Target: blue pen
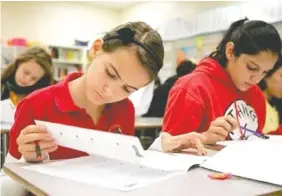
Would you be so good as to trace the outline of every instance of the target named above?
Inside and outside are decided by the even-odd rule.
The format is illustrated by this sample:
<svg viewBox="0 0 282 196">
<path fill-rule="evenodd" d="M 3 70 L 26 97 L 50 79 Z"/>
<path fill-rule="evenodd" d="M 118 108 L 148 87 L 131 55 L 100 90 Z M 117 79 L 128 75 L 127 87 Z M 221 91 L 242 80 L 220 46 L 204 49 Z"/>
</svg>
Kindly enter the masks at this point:
<svg viewBox="0 0 282 196">
<path fill-rule="evenodd" d="M 269 139 L 269 136 L 267 136 L 261 133 L 259 133 L 255 131 L 249 129 L 245 127 L 240 126 L 242 130 L 243 129 L 244 130 L 252 133 L 258 137 L 265 139 Z"/>
</svg>

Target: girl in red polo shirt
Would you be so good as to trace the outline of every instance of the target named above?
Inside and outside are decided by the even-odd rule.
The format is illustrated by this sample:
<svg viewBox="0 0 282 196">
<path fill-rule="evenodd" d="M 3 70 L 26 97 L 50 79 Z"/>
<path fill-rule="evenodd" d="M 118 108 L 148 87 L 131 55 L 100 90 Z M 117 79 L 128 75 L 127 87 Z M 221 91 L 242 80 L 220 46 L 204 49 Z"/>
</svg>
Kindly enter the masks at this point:
<svg viewBox="0 0 282 196">
<path fill-rule="evenodd" d="M 188 136 L 184 134 L 194 131 L 201 133 L 207 138 L 204 143 L 209 144 L 214 144 L 218 141 L 229 139 L 244 139 L 251 136 L 259 136 L 264 126 L 266 112 L 265 101 L 262 93 L 256 84 L 275 66 L 281 66 L 276 63 L 281 51 L 281 39 L 276 29 L 271 25 L 262 21 L 249 21 L 245 19 L 233 23 L 226 33 L 216 50 L 209 57 L 202 60 L 193 73 L 179 79 L 170 92 L 165 114 L 163 128 L 164 135 L 161 138 L 164 150 L 170 151 L 176 148 L 171 142 L 178 141 Z"/>
<path fill-rule="evenodd" d="M 159 34 L 148 25 L 142 22 L 132 22 L 117 27 L 108 33 L 101 39 L 96 40 L 93 45 L 90 52 L 93 59 L 85 74 L 75 73 L 71 74 L 63 81 L 55 85 L 32 94 L 25 99 L 19 104 L 15 117 L 15 121 L 10 134 L 10 143 L 9 154 L 10 158 L 17 159 L 23 158 L 29 162 L 35 162 L 42 161 L 48 154 L 50 159 L 62 159 L 73 158 L 87 155 L 86 153 L 56 145 L 51 135 L 47 132 L 45 127 L 41 127 L 34 125 L 34 120 L 40 120 L 105 131 L 114 132 L 118 131 L 123 134 L 130 135 L 134 135 L 134 120 L 135 118 L 133 105 L 127 98 L 131 93 L 148 84 L 156 77 L 163 64 L 164 50 L 162 40 Z M 36 157 L 34 141 L 40 141 L 39 145 L 42 153 L 42 157 Z M 193 139 L 204 138 L 199 134 L 194 135 Z"/>
</svg>

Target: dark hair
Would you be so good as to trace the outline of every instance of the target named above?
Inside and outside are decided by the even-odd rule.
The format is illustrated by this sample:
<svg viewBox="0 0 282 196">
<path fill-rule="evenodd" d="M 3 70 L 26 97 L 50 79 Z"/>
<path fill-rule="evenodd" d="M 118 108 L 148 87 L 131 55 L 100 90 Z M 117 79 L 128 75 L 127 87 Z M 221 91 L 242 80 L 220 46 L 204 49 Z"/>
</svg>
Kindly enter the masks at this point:
<svg viewBox="0 0 282 196">
<path fill-rule="evenodd" d="M 274 26 L 263 21 L 254 20 L 250 21 L 246 18 L 232 23 L 214 52 L 210 54 L 210 57 L 218 61 L 221 66 L 226 67 L 227 63 L 227 59 L 225 53 L 225 47 L 228 42 L 234 42 L 234 55 L 238 57 L 243 54 L 255 55 L 262 51 L 269 51 L 279 55 L 281 50 L 281 39 L 277 31 Z"/>
<path fill-rule="evenodd" d="M 1 85 L 3 85 L 9 80 L 13 77 L 14 77 L 17 70 L 19 66 L 20 65 L 31 60 L 35 60 L 41 67 L 44 71 L 45 75 L 37 82 L 41 84 L 41 87 L 46 87 L 52 84 L 53 84 L 53 68 L 51 56 L 42 48 L 40 47 L 34 47 L 26 50 L 16 57 L 15 61 L 6 68 L 1 75 Z"/>
<path fill-rule="evenodd" d="M 185 60 L 181 62 L 178 66 L 176 70 L 177 76 L 179 77 L 183 76 L 187 74 L 189 74 L 194 71 L 195 67 L 196 69 L 196 63 L 195 65 L 192 61 L 188 60 Z"/>
<path fill-rule="evenodd" d="M 282 56 L 280 56 L 279 60 L 278 60 L 273 69 L 269 72 L 268 73 L 263 80 L 261 80 L 259 84 L 258 84 L 261 89 L 261 90 L 265 90 L 267 89 L 267 85 L 265 79 L 272 76 L 278 69 L 282 67 Z M 275 107 L 278 112 L 279 116 L 279 124 L 282 124 L 282 99 L 277 99 L 279 98 L 272 97 L 270 101 L 269 102 L 270 105 L 274 107 Z"/>
<path fill-rule="evenodd" d="M 147 24 L 143 22 L 130 22 L 119 26 L 115 28 L 109 32 L 107 32 L 103 38 L 104 42 L 102 47 L 105 52 L 113 52 L 118 49 L 124 47 L 130 47 L 134 45 L 137 47 L 137 56 L 141 63 L 146 69 L 150 73 L 152 80 L 156 78 L 159 71 L 163 67 L 164 49 L 163 42 L 161 37 L 158 32 L 153 29 Z M 126 32 L 124 37 L 119 37 L 119 30 L 129 29 L 135 32 L 131 34 L 133 32 Z M 130 40 L 130 36 L 132 36 L 133 40 Z M 129 40 L 130 42 L 125 42 L 125 40 Z"/>
</svg>

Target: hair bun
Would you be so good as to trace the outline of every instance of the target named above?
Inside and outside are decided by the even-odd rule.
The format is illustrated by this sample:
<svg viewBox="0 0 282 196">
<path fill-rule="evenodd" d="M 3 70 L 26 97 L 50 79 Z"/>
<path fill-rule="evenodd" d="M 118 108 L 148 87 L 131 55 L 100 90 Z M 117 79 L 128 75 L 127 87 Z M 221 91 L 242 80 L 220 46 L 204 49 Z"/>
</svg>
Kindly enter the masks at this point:
<svg viewBox="0 0 282 196">
<path fill-rule="evenodd" d="M 134 42 L 134 37 L 136 33 L 135 31 L 127 27 L 125 28 L 123 28 L 117 31 L 117 33 L 120 38 L 124 44 L 129 44 Z"/>
</svg>

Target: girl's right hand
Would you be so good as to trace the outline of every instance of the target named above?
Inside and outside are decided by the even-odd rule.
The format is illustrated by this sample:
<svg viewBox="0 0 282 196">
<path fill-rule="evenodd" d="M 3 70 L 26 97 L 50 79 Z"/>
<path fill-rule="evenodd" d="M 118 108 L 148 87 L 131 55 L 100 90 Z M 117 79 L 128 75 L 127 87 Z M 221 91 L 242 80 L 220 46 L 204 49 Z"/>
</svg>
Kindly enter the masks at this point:
<svg viewBox="0 0 282 196">
<path fill-rule="evenodd" d="M 47 131 L 46 127 L 42 126 L 34 125 L 29 125 L 23 129 L 17 139 L 18 149 L 18 150 L 22 155 L 27 162 L 39 162 L 43 160 L 44 160 L 46 154 L 55 151 L 58 147 L 55 141 L 52 137 L 51 133 L 47 132 Z M 35 141 L 38 141 L 40 148 L 41 152 L 41 156 L 37 157 L 35 147 Z"/>
<path fill-rule="evenodd" d="M 212 122 L 211 123 L 209 129 L 205 132 L 203 132 L 203 135 L 208 139 L 203 143 L 208 144 L 216 144 L 217 141 L 225 141 L 228 136 L 229 132 L 231 132 L 235 129 L 239 127 L 239 125 L 238 121 L 233 118 L 233 117 L 229 115 L 227 116 L 223 116 L 216 119 Z"/>
</svg>

